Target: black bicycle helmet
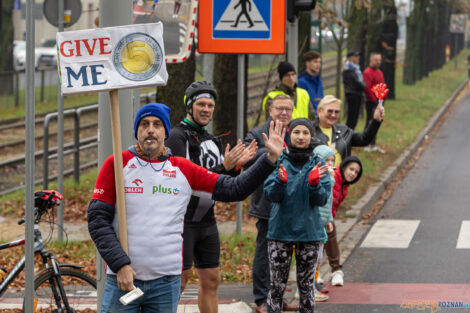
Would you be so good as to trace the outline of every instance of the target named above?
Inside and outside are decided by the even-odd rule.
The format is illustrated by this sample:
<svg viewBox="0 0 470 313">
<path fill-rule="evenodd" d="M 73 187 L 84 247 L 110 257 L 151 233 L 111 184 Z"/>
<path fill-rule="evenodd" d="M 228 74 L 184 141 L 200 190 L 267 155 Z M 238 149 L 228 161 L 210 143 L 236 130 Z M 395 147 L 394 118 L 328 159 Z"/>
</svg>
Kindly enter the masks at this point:
<svg viewBox="0 0 470 313">
<path fill-rule="evenodd" d="M 196 95 L 203 93 L 208 93 L 212 95 L 214 99 L 214 101 L 217 97 L 217 92 L 215 88 L 212 83 L 205 81 L 196 81 L 198 82 L 194 82 L 186 89 L 185 93 L 184 102 L 186 106 L 187 113 L 191 114 L 190 110 L 192 106 L 192 101 L 188 101 L 191 100 Z"/>
</svg>

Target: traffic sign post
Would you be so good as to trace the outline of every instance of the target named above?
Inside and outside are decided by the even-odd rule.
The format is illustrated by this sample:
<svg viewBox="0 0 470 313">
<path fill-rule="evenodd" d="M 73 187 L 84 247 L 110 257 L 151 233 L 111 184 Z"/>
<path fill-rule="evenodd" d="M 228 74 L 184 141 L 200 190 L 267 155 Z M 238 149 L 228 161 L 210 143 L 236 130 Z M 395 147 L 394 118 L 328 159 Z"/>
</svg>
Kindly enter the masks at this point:
<svg viewBox="0 0 470 313">
<path fill-rule="evenodd" d="M 275 54 L 283 54 L 285 50 L 285 0 L 200 0 L 199 7 L 199 13 L 198 50 L 202 53 L 237 53 L 246 54 L 250 53 Z"/>
<path fill-rule="evenodd" d="M 166 63 L 178 63 L 186 61 L 189 57 L 192 49 L 196 21 L 197 7 L 197 0 L 138 0 L 133 2 L 133 24 L 140 24 L 161 22 L 165 31 L 163 39 L 165 47 Z"/>
<path fill-rule="evenodd" d="M 450 24 L 449 29 L 451 33 L 458 34 L 465 34 L 465 32 L 467 21 L 467 15 L 465 14 L 451 14 Z M 454 48 L 455 52 L 454 59 L 454 68 L 457 68 L 457 51 L 458 47 L 456 38 L 454 38 Z"/>
<path fill-rule="evenodd" d="M 198 49 L 201 53 L 238 53 L 237 104 L 237 134 L 238 138 L 243 138 L 244 102 L 244 54 L 254 53 L 273 54 L 283 54 L 285 50 L 285 0 L 200 0 L 199 6 Z M 237 202 L 237 232 L 241 234 L 242 224 L 242 204 Z"/>
</svg>

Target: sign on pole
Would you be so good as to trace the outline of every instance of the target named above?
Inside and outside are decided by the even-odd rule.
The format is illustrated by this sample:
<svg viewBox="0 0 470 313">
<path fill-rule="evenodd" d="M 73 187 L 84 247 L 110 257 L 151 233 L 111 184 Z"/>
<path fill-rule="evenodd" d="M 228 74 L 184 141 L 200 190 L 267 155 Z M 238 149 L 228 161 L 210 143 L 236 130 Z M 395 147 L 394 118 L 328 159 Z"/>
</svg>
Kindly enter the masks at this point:
<svg viewBox="0 0 470 313">
<path fill-rule="evenodd" d="M 119 238 L 123 250 L 128 254 L 127 233 L 127 226 L 122 161 L 122 151 L 118 89 L 131 88 L 141 88 L 146 86 L 165 85 L 168 77 L 166 69 L 161 22 L 152 24 L 130 25 L 97 29 L 57 33 L 58 61 L 58 68 L 62 91 L 63 95 L 89 92 L 110 91 L 110 103 L 116 196 Z"/>
<path fill-rule="evenodd" d="M 175 63 L 184 62 L 190 55 L 193 43 L 196 22 L 197 6 L 197 0 L 133 0 L 133 24 L 161 22 L 165 31 L 163 35 L 163 40 L 165 45 L 166 63 Z"/>
<path fill-rule="evenodd" d="M 64 27 L 69 27 L 73 25 L 77 22 L 81 15 L 82 11 L 82 5 L 80 0 L 63 0 L 63 13 L 59 12 L 59 0 L 45 0 L 43 6 L 43 12 L 46 19 L 49 23 L 58 28 L 60 23 Z"/>
<path fill-rule="evenodd" d="M 240 53 L 244 54 L 253 53 L 265 53 L 280 54 L 284 53 L 285 47 L 285 0 L 200 0 L 199 9 L 198 50 L 203 53 Z"/>
<path fill-rule="evenodd" d="M 466 26 L 467 20 L 467 15 L 465 14 L 451 14 L 450 25 L 450 32 L 453 33 L 465 33 Z"/>
<path fill-rule="evenodd" d="M 88 92 L 109 91 L 115 89 L 131 88 L 161 85 L 165 85 L 168 77 L 166 69 L 161 23 L 132 25 L 87 30 L 83 30 L 57 33 L 58 63 L 60 81 L 63 95 Z"/>
</svg>

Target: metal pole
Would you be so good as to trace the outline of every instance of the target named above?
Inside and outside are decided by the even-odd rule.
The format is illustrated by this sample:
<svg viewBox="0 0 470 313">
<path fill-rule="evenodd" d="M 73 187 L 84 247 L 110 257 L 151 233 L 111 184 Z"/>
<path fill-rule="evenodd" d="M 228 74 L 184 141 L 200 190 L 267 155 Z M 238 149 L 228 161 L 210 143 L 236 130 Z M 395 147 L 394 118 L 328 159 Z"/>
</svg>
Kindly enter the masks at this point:
<svg viewBox="0 0 470 313">
<path fill-rule="evenodd" d="M 24 308 L 26 313 L 33 313 L 34 309 L 34 244 L 33 240 L 34 226 L 34 211 L 33 213 L 34 201 L 33 197 L 35 174 L 34 170 L 35 162 L 34 154 L 35 144 L 35 102 L 34 75 L 35 35 L 34 37 L 35 25 L 34 12 L 35 4 L 35 0 L 26 0 L 26 83 L 25 122 L 26 126 L 25 147 L 25 217 L 26 221 L 25 232 L 25 256 L 26 260 L 25 267 L 25 287 Z"/>
<path fill-rule="evenodd" d="M 19 105 L 19 87 L 20 89 L 19 82 L 19 77 L 20 73 L 17 71 L 14 72 L 15 80 L 15 107 L 18 107 Z"/>
<path fill-rule="evenodd" d="M 79 135 L 80 127 L 80 116 L 78 110 L 76 111 L 74 115 L 74 181 L 78 183 L 79 182 L 80 172 L 80 133 Z"/>
<path fill-rule="evenodd" d="M 457 53 L 458 46 L 457 41 L 458 35 L 456 34 L 454 34 L 454 52 L 455 50 L 454 55 L 454 69 L 457 69 L 457 65 L 458 51 Z"/>
<path fill-rule="evenodd" d="M 44 189 L 48 189 L 49 172 L 48 171 L 49 151 L 49 147 L 48 143 L 49 139 L 49 123 L 50 119 L 48 115 L 47 114 L 44 120 L 43 131 L 43 187 Z"/>
<path fill-rule="evenodd" d="M 245 58 L 243 54 L 238 54 L 238 64 L 237 87 L 237 138 L 243 138 L 244 132 L 243 128 L 244 124 L 244 95 L 245 63 Z M 236 207 L 236 214 L 237 218 L 236 223 L 236 229 L 238 234 L 242 234 L 243 210 L 242 201 L 238 201 Z"/>
<path fill-rule="evenodd" d="M 40 91 L 40 102 L 44 102 L 44 98 L 45 80 L 45 71 L 42 67 L 42 69 L 40 69 L 41 76 Z"/>
<path fill-rule="evenodd" d="M 100 168 L 104 161 L 108 157 L 113 153 L 110 111 L 110 103 L 109 94 L 107 93 L 99 93 L 98 124 L 98 167 Z M 100 0 L 99 5 L 100 8 L 106 8 L 106 10 L 99 10 L 99 15 L 100 27 L 107 27 L 132 24 L 132 1 L 126 0 Z M 121 121 L 121 128 L 122 146 L 126 148 L 136 142 L 133 136 L 133 118 L 135 114 L 134 109 L 135 105 L 133 95 L 134 91 L 130 90 L 121 90 L 119 93 L 120 115 L 124 117 Z M 104 263 L 97 251 L 97 274 L 98 290 L 97 311 L 100 312 L 106 278 L 104 270 Z"/>
<path fill-rule="evenodd" d="M 58 181 L 58 189 L 59 193 L 64 194 L 64 155 L 63 151 L 64 137 L 64 99 L 61 93 L 61 88 L 60 81 L 58 81 L 58 93 L 57 97 L 58 101 L 58 133 L 57 137 L 58 171 L 57 175 Z M 63 241 L 63 216 L 64 212 L 63 207 L 63 202 L 62 200 L 58 208 L 58 241 L 61 242 Z M 64 0 L 58 0 L 58 32 L 64 32 Z"/>
<path fill-rule="evenodd" d="M 209 82 L 213 82 L 213 72 L 215 56 L 214 54 L 204 54 L 203 57 L 203 72 L 204 80 L 208 81 Z M 213 123 L 212 121 L 205 127 L 208 132 L 211 133 L 213 132 Z"/>
<path fill-rule="evenodd" d="M 298 70 L 298 61 L 297 63 L 298 57 L 298 20 L 297 17 L 294 23 L 288 23 L 288 61 L 293 65 L 296 70 Z"/>
</svg>

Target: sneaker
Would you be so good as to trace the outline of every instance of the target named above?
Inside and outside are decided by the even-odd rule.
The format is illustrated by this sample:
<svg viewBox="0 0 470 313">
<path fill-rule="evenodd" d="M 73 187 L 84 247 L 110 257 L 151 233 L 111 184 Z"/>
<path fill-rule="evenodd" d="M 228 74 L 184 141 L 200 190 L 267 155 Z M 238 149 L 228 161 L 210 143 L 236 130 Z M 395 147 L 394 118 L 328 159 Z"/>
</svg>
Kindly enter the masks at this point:
<svg viewBox="0 0 470 313">
<path fill-rule="evenodd" d="M 344 284 L 344 279 L 343 281 L 344 274 L 342 270 L 338 270 L 332 273 L 332 275 L 331 282 L 333 286 L 343 286 Z"/>
<path fill-rule="evenodd" d="M 315 290 L 314 294 L 315 300 L 315 302 L 323 302 L 328 301 L 329 297 L 328 295 L 322 293 Z"/>
<path fill-rule="evenodd" d="M 365 146 L 364 149 L 365 152 L 371 152 L 372 150 L 371 151 L 371 146 L 369 145 L 367 146 Z"/>
</svg>

